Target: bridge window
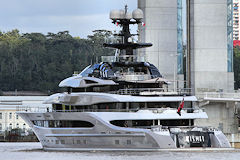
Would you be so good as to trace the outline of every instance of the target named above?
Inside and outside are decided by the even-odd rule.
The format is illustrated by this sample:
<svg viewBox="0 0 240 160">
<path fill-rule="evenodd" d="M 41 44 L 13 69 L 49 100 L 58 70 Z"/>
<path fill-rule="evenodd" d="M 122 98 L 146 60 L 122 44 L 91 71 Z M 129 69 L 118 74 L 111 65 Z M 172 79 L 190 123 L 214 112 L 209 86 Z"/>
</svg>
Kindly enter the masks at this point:
<svg viewBox="0 0 240 160">
<path fill-rule="evenodd" d="M 98 83 L 95 81 L 89 80 L 85 80 L 86 85 L 87 84 L 89 84 Z"/>
</svg>

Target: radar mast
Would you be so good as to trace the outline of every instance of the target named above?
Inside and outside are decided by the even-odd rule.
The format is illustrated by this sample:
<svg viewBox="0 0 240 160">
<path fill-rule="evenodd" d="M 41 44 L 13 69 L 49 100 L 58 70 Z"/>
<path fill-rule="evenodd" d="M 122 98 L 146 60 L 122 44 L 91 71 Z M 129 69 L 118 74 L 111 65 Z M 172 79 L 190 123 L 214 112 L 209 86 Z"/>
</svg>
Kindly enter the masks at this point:
<svg viewBox="0 0 240 160">
<path fill-rule="evenodd" d="M 142 10 L 140 9 L 135 9 L 132 13 L 127 11 L 128 9 L 127 5 L 125 5 L 125 10 L 112 10 L 110 13 L 110 19 L 112 19 L 112 23 L 122 28 L 119 34 L 115 34 L 115 36 L 120 36 L 121 38 L 121 42 L 117 43 L 105 43 L 103 44 L 105 48 L 106 47 L 115 48 L 120 50 L 120 52 L 119 56 L 133 56 L 134 54 L 134 49 L 142 48 L 146 47 L 150 47 L 153 45 L 150 43 L 134 43 L 131 37 L 137 35 L 135 34 L 131 34 L 130 31 L 130 25 L 138 24 L 142 24 L 143 14 Z M 133 58 L 132 60 L 129 61 L 133 61 Z"/>
</svg>

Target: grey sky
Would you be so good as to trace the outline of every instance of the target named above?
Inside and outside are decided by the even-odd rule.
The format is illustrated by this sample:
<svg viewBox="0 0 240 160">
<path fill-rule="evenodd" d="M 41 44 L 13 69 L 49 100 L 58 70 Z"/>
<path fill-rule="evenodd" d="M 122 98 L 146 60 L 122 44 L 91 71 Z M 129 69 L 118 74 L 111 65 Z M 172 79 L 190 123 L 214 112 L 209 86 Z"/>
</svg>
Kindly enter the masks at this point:
<svg viewBox="0 0 240 160">
<path fill-rule="evenodd" d="M 0 0 L 1 4 L 0 15 L 0 31 L 6 32 L 14 29 L 18 29 L 21 33 L 32 32 L 40 32 L 45 34 L 48 32 L 58 33 L 56 32 L 61 31 L 67 30 L 71 32 L 69 33 L 74 36 L 86 37 L 87 35 L 92 34 L 91 30 L 102 29 L 114 30 L 118 28 L 112 24 L 109 18 L 109 14 L 110 10 L 115 9 L 123 9 L 125 4 L 128 4 L 130 12 L 131 11 L 137 8 L 137 0 L 6 0 Z"/>
</svg>

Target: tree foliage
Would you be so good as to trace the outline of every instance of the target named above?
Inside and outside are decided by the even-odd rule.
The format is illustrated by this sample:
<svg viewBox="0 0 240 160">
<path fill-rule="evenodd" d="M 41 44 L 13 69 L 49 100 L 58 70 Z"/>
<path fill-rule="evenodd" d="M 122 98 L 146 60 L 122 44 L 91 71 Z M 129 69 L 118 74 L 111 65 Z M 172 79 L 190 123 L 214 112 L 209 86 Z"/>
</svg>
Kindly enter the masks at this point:
<svg viewBox="0 0 240 160">
<path fill-rule="evenodd" d="M 234 75 L 235 85 L 235 89 L 239 89 L 240 87 L 240 48 L 238 45 L 235 49 L 234 47 Z"/>
<path fill-rule="evenodd" d="M 108 55 L 113 54 L 113 50 L 103 48 L 101 44 L 109 35 L 100 31 L 95 32 L 94 34 L 86 39 L 76 38 L 71 36 L 68 31 L 58 32 L 57 34 L 49 33 L 46 35 L 39 33 L 32 33 L 20 34 L 18 30 L 14 30 L 4 33 L 0 32 L 0 90 L 5 91 L 9 90 L 42 91 L 46 92 L 49 90 L 53 92 L 59 91 L 58 85 L 60 81 L 72 75 L 74 71 L 80 71 L 96 59 L 102 55 Z"/>
<path fill-rule="evenodd" d="M 64 31 L 56 33 L 49 33 L 46 35 L 39 33 L 31 33 L 21 34 L 16 29 L 5 33 L 0 32 L 0 91 L 18 90 L 31 91 L 55 92 L 59 91 L 58 85 L 60 81 L 72 75 L 74 71 L 80 71 L 91 63 L 96 61 L 100 61 L 100 57 L 103 55 L 113 55 L 113 50 L 102 47 L 103 42 L 112 36 L 112 33 L 104 30 L 95 30 L 93 35 L 89 35 L 87 39 L 83 39 L 78 37 L 72 37 L 68 31 Z M 235 89 L 240 88 L 240 47 L 236 47 L 234 50 L 234 67 Z"/>
</svg>

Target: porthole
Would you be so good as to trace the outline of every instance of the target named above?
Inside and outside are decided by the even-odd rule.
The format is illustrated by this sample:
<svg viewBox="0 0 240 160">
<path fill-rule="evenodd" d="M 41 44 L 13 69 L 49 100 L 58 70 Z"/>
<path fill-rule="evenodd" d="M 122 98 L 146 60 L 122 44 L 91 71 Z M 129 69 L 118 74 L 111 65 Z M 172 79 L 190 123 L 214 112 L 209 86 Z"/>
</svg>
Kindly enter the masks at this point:
<svg viewBox="0 0 240 160">
<path fill-rule="evenodd" d="M 65 144 L 65 140 L 61 140 L 61 144 Z"/>
<path fill-rule="evenodd" d="M 119 140 L 115 140 L 115 144 L 118 145 L 120 144 L 120 141 Z"/>
</svg>

